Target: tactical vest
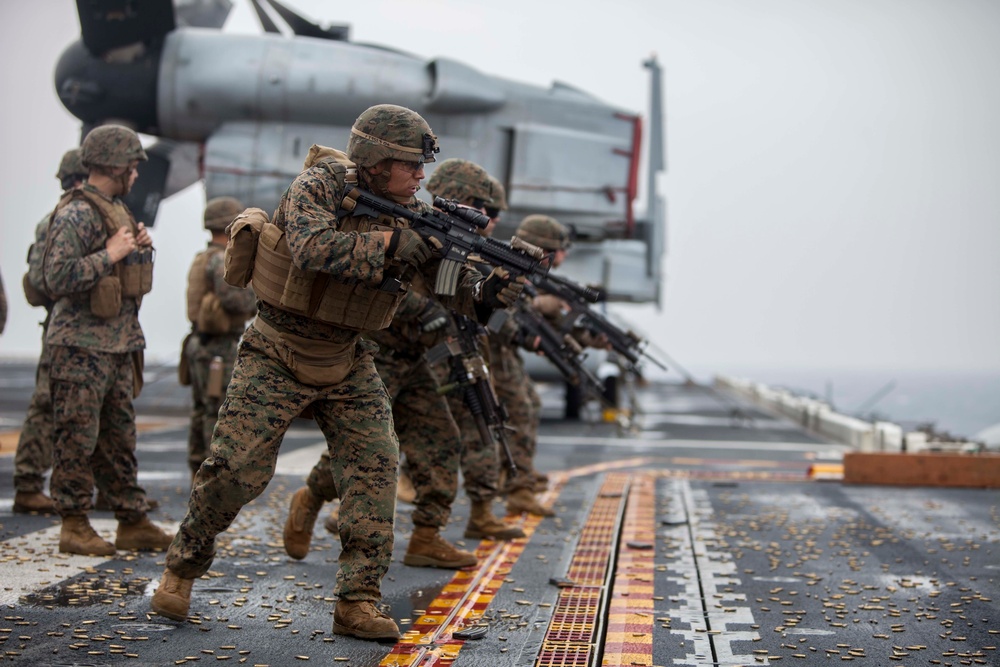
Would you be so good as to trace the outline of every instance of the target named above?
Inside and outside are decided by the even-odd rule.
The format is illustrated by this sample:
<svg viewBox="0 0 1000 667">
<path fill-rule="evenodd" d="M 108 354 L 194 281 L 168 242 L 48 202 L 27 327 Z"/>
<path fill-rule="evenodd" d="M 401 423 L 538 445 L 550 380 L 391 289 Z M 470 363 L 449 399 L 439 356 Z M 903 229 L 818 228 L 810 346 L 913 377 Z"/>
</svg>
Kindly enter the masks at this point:
<svg viewBox="0 0 1000 667">
<path fill-rule="evenodd" d="M 147 246 L 141 246 L 113 266 L 112 276 L 118 279 L 122 298 L 138 298 L 150 292 L 152 285 L 154 250 Z M 109 239 L 122 227 L 128 227 L 134 234 L 138 235 L 138 227 L 129 209 L 122 203 L 109 201 L 97 194 L 82 188 L 75 188 L 66 193 L 61 199 L 50 219 L 50 223 L 60 211 L 72 201 L 77 199 L 85 201 L 96 211 L 103 222 Z M 51 239 L 51 228 L 47 236 L 47 249 Z"/>
<path fill-rule="evenodd" d="M 211 245 L 196 255 L 188 274 L 186 301 L 188 318 L 198 333 L 215 335 L 229 333 L 233 328 L 233 318 L 223 309 L 220 298 L 215 293 L 213 281 L 208 272 L 208 263 L 214 254 L 225 252 L 221 246 Z"/>
<path fill-rule="evenodd" d="M 226 251 L 226 282 L 243 287 L 249 280 L 257 297 L 268 304 L 292 313 L 341 327 L 361 331 L 381 330 L 388 326 L 407 289 L 396 282 L 395 287 L 375 288 L 358 281 L 342 280 L 329 273 L 303 270 L 293 265 L 279 208 L 270 222 L 260 209 L 249 209 L 235 219 L 230 230 L 230 241 Z M 304 168 L 320 167 L 329 173 L 341 192 L 357 185 L 356 167 L 342 151 L 315 145 L 310 150 Z M 353 209 L 353 205 L 338 205 L 338 231 L 363 233 L 388 230 L 405 225 L 405 221 L 383 215 L 376 218 L 347 216 L 343 213 Z M 242 242 L 235 237 L 243 235 Z"/>
</svg>

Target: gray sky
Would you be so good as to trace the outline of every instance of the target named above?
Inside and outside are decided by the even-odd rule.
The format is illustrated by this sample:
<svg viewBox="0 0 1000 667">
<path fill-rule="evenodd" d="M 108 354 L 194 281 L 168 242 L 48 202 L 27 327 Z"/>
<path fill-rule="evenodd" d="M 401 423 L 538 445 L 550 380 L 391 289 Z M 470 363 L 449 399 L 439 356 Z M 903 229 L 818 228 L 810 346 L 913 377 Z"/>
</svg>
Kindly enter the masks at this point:
<svg viewBox="0 0 1000 667">
<path fill-rule="evenodd" d="M 454 0 L 340 2 L 288 0 L 288 4 L 322 23 L 350 23 L 354 40 L 391 45 L 424 57 L 449 56 L 491 74 L 546 86 L 556 79 L 579 87 L 617 105 L 646 113 L 648 78 L 640 62 L 655 51 L 665 67 L 668 169 L 663 185 L 669 208 L 666 298 L 662 312 L 634 307 L 617 309 L 681 363 L 704 374 L 752 369 L 848 368 L 881 369 L 1000 370 L 1000 3 L 990 0 L 698 0 L 470 3 Z M 3 103 L 0 122 L 5 159 L 0 164 L 0 263 L 11 307 L 0 355 L 35 355 L 39 349 L 39 311 L 28 308 L 19 292 L 33 227 L 55 203 L 59 190 L 54 174 L 60 155 L 78 140 L 78 124 L 58 102 L 52 86 L 54 61 L 79 31 L 74 0 L 0 4 Z M 152 237 L 158 250 L 154 289 L 143 304 L 141 318 L 152 359 L 175 358 L 185 330 L 184 279 L 192 256 L 207 238 L 199 223 L 205 195 L 200 184 L 164 203 Z M 248 1 L 237 0 L 226 30 L 258 32 Z"/>
</svg>

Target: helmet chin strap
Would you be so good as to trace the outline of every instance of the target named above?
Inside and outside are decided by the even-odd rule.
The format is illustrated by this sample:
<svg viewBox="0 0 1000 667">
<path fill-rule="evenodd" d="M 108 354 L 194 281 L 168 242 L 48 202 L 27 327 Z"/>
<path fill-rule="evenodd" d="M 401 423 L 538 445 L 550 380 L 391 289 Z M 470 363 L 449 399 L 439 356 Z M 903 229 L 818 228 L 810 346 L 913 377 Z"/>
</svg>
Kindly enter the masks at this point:
<svg viewBox="0 0 1000 667">
<path fill-rule="evenodd" d="M 130 179 L 132 171 L 126 168 L 126 171 L 113 179 L 118 183 L 120 191 L 118 197 L 125 197 L 130 192 L 131 186 Z"/>
</svg>

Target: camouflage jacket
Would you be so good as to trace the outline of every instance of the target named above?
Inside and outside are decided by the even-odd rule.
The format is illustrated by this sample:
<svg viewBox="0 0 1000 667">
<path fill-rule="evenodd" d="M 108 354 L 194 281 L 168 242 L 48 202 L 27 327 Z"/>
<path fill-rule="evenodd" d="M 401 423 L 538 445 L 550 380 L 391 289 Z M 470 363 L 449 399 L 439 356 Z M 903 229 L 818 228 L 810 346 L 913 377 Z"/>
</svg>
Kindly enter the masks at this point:
<svg viewBox="0 0 1000 667">
<path fill-rule="evenodd" d="M 209 241 L 207 249 L 202 252 L 210 252 L 205 268 L 211 290 L 219 299 L 223 309 L 232 316 L 233 326 L 233 333 L 241 333 L 245 328 L 245 323 L 256 313 L 255 296 L 251 287 L 241 288 L 230 285 L 224 279 L 225 260 L 223 251 L 214 251 L 218 246 Z"/>
<path fill-rule="evenodd" d="M 342 280 L 356 280 L 372 286 L 380 286 L 388 268 L 385 255 L 386 247 L 382 231 L 361 233 L 339 231 L 337 213 L 344 194 L 334 177 L 322 166 L 314 166 L 303 171 L 283 194 L 274 218 L 276 224 L 283 227 L 293 263 L 301 269 L 330 273 Z M 272 324 L 293 334 L 313 339 L 346 342 L 360 336 L 359 332 L 324 323 L 280 309 L 258 300 L 259 313 Z M 458 294 L 448 300 L 450 304 L 469 312 L 473 310 L 472 285 L 480 278 L 478 273 L 465 271 L 460 279 Z M 422 268 L 421 279 L 433 285 L 438 263 L 430 262 Z M 428 206 L 414 198 L 414 206 Z"/>
<path fill-rule="evenodd" d="M 53 218 L 48 233 L 50 237 L 44 263 L 45 286 L 56 300 L 45 340 L 48 345 L 76 346 L 103 352 L 120 353 L 143 349 L 145 341 L 138 317 L 140 299 L 124 298 L 118 316 L 108 319 L 100 319 L 92 313 L 90 306 L 90 291 L 101 278 L 112 274 L 113 264 L 105 248 L 108 237 L 104 221 L 91 205 L 81 200 L 72 200 Z M 84 185 L 85 189 L 97 192 L 92 186 Z M 120 199 L 115 197 L 114 201 L 123 206 Z"/>
</svg>

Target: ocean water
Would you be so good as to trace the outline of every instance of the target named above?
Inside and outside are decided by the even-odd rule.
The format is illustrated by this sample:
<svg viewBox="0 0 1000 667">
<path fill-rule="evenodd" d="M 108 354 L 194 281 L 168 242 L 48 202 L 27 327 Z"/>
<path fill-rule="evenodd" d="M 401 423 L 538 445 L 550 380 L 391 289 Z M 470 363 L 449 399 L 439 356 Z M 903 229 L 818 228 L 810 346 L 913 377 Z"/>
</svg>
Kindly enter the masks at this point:
<svg viewBox="0 0 1000 667">
<path fill-rule="evenodd" d="M 829 402 L 839 412 L 870 420 L 874 418 L 895 422 L 908 429 L 923 424 L 932 424 L 935 430 L 971 439 L 987 428 L 1000 425 L 1000 371 L 895 371 L 799 370 L 777 371 L 747 369 L 738 371 L 717 373 L 751 380 Z"/>
</svg>

